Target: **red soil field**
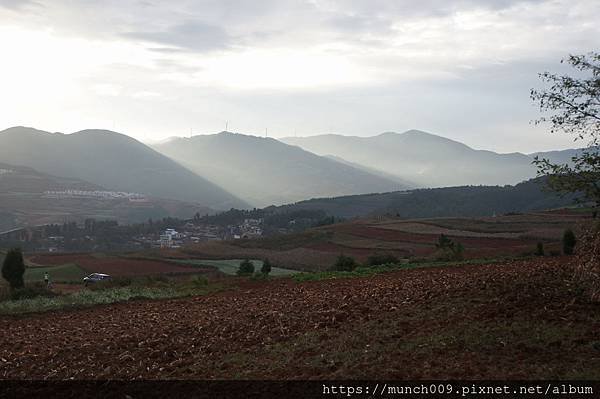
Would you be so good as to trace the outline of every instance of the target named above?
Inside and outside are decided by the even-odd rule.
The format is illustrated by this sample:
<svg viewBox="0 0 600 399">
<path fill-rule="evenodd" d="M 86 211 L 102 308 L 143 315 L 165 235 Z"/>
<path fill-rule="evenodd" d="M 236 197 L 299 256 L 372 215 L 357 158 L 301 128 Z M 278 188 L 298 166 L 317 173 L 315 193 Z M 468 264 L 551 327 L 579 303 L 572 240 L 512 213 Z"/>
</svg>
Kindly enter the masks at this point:
<svg viewBox="0 0 600 399">
<path fill-rule="evenodd" d="M 208 379 L 217 378 L 296 379 L 340 379 L 349 378 L 402 379 L 519 379 L 564 377 L 580 371 L 599 378 L 600 358 L 592 345 L 600 339 L 600 321 L 597 317 L 597 307 L 576 298 L 569 287 L 571 279 L 565 268 L 568 257 L 489 265 L 406 270 L 369 277 L 299 283 L 286 279 L 262 282 L 249 281 L 236 289 L 193 298 L 156 301 L 139 301 L 82 309 L 21 316 L 0 316 L 0 379 Z"/>
<path fill-rule="evenodd" d="M 214 269 L 207 267 L 205 268 L 193 267 L 155 260 L 133 259 L 114 256 L 95 257 L 88 254 L 61 254 L 59 255 L 36 255 L 30 259 L 32 262 L 42 265 L 59 265 L 67 263 L 75 263 L 83 269 L 91 273 L 104 273 L 116 276 L 130 276 L 160 274 L 199 273 L 213 271 Z"/>
</svg>

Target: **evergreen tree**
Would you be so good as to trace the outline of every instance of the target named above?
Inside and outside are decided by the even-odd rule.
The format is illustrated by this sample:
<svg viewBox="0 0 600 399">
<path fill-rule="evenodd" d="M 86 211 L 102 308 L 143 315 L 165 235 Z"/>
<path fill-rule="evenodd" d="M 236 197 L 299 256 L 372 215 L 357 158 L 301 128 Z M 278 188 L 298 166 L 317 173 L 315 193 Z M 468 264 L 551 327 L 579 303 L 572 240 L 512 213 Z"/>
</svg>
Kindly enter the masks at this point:
<svg viewBox="0 0 600 399">
<path fill-rule="evenodd" d="M 2 277 L 9 282 L 12 289 L 24 287 L 24 281 L 23 277 L 25 270 L 25 266 L 22 253 L 19 248 L 15 248 L 8 251 L 4 260 L 2 267 Z"/>
<path fill-rule="evenodd" d="M 250 275 L 254 273 L 255 268 L 253 262 L 247 259 L 244 259 L 240 264 L 238 269 L 237 274 L 241 276 L 244 275 Z"/>
<path fill-rule="evenodd" d="M 263 264 L 261 268 L 261 273 L 264 275 L 268 275 L 271 271 L 272 267 L 271 263 L 268 258 L 263 261 Z"/>
<path fill-rule="evenodd" d="M 576 245 L 576 238 L 574 232 L 570 229 L 566 229 L 563 235 L 562 241 L 563 247 L 563 253 L 567 255 L 569 255 L 573 254 L 575 245 Z"/>
</svg>

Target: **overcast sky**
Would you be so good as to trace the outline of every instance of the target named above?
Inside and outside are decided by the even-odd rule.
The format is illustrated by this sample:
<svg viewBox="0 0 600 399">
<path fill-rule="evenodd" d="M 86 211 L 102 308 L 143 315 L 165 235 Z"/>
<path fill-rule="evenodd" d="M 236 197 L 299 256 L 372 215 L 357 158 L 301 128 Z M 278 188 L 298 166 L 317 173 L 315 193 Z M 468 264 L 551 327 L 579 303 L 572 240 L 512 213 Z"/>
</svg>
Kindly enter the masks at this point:
<svg viewBox="0 0 600 399">
<path fill-rule="evenodd" d="M 532 1 L 506 0 L 313 0 L 307 1 L 275 0 L 137 1 L 131 0 L 0 0 L 0 129 L 20 124 L 50 131 L 72 132 L 88 128 L 105 128 L 123 132 L 143 141 L 195 134 L 223 131 L 227 121 L 230 131 L 263 135 L 266 127 L 270 137 L 300 136 L 327 133 L 368 136 L 385 132 L 418 129 L 455 139 L 474 147 L 505 152 L 522 152 L 573 147 L 571 137 L 551 134 L 529 123 L 540 114 L 529 98 L 529 89 L 540 86 L 538 71 L 566 71 L 559 61 L 570 53 L 585 53 L 600 48 L 600 7 L 597 0 Z"/>
</svg>

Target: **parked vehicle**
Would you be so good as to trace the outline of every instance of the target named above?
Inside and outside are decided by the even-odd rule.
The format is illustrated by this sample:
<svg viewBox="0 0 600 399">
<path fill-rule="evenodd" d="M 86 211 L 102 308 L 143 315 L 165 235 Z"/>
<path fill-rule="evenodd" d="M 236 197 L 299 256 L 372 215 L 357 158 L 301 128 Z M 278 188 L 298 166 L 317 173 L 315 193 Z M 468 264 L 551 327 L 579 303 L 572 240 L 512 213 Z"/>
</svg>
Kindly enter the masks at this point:
<svg viewBox="0 0 600 399">
<path fill-rule="evenodd" d="M 83 281 L 86 286 L 91 283 L 98 283 L 96 282 L 106 281 L 111 279 L 111 276 L 107 274 L 97 273 L 93 273 L 83 278 Z"/>
</svg>

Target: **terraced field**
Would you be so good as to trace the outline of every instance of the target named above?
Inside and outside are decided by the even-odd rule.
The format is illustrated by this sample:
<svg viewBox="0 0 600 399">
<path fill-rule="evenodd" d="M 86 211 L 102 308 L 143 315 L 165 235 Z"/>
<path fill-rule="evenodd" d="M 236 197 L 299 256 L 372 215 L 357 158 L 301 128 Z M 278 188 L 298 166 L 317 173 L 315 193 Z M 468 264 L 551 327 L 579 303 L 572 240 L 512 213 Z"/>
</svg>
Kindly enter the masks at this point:
<svg viewBox="0 0 600 399">
<path fill-rule="evenodd" d="M 267 237 L 262 239 L 204 243 L 187 248 L 179 253 L 193 258 L 210 259 L 250 258 L 259 259 L 268 258 L 284 268 L 315 271 L 328 269 L 340 254 L 350 255 L 363 262 L 371 255 L 378 252 L 391 253 L 400 258 L 415 258 L 428 259 L 435 256 L 437 240 L 442 233 L 465 247 L 465 257 L 469 259 L 515 257 L 533 255 L 538 242 L 542 241 L 547 252 L 560 253 L 560 240 L 565 229 L 570 228 L 577 232 L 580 224 L 589 219 L 589 215 L 575 211 L 563 210 L 558 211 L 479 218 L 446 218 L 406 220 L 392 217 L 365 219 L 316 228 L 300 234 Z"/>
</svg>

